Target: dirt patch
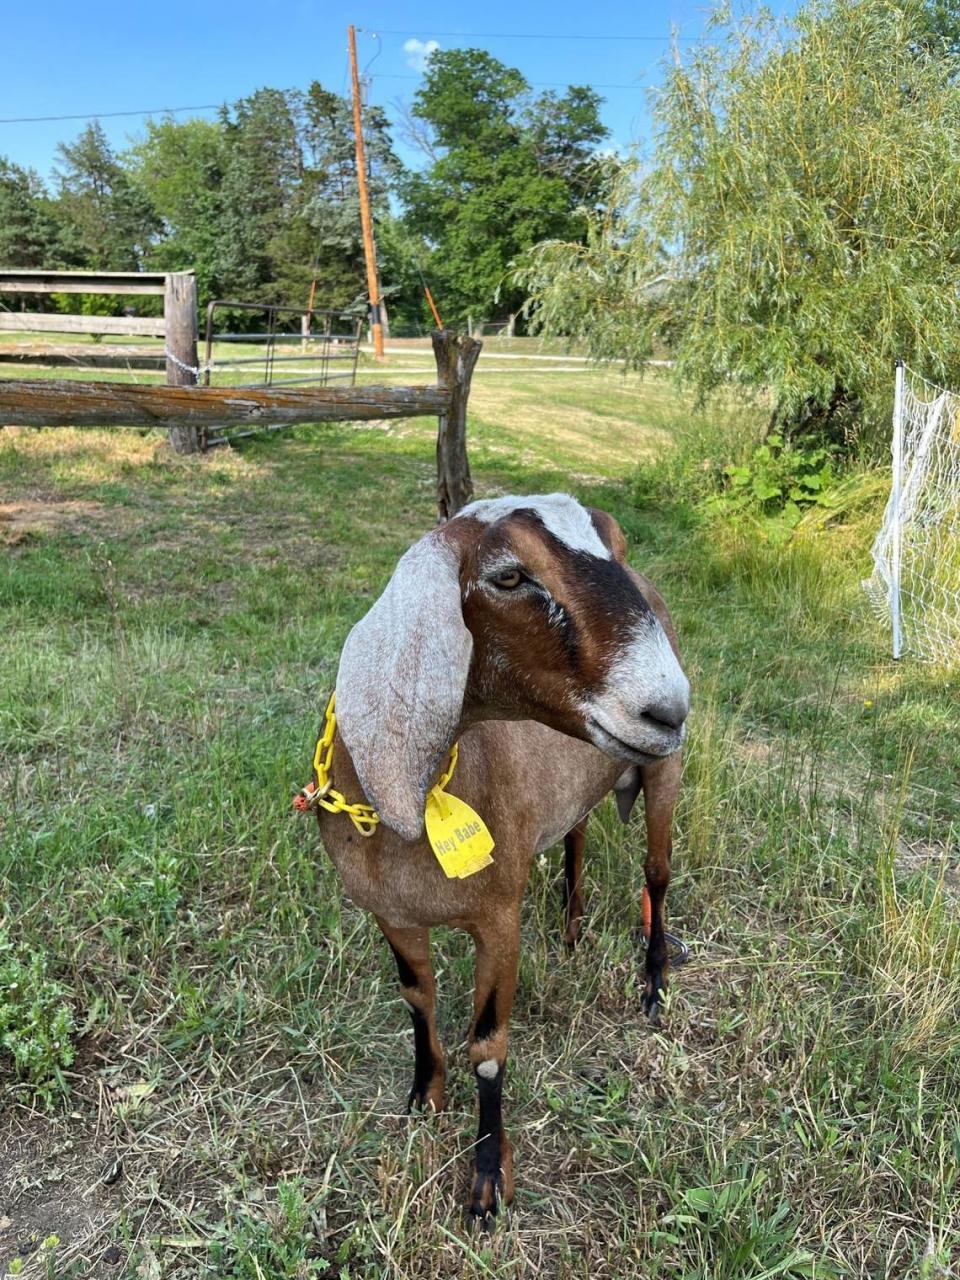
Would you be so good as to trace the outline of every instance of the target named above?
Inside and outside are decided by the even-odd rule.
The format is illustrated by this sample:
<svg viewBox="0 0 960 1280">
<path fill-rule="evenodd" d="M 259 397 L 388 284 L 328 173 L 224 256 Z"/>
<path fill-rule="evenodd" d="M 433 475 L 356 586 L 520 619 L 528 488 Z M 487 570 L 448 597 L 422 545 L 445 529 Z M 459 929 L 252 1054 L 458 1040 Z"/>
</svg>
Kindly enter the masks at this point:
<svg viewBox="0 0 960 1280">
<path fill-rule="evenodd" d="M 71 500 L 58 502 L 38 499 L 4 503 L 0 503 L 0 542 L 9 545 L 13 545 L 36 533 L 65 530 L 71 532 L 86 528 L 91 521 L 104 518 L 107 514 L 103 504 L 89 501 Z"/>
<path fill-rule="evenodd" d="M 950 846 L 949 842 L 917 839 L 913 840 L 899 839 L 897 843 L 896 864 L 898 870 L 908 875 L 924 872 L 933 880 L 941 884 L 944 896 L 954 903 L 960 903 L 960 867 L 958 861 L 959 848 Z"/>
<path fill-rule="evenodd" d="M 103 1184 L 110 1176 L 110 1154 L 78 1112 L 49 1118 L 24 1111 L 20 1120 L 12 1113 L 0 1139 L 0 1158 L 5 1180 L 0 1193 L 0 1267 L 20 1257 L 26 1275 L 44 1274 L 42 1241 L 52 1235 L 58 1236 L 61 1254 L 65 1251 L 95 1258 L 109 1242 L 108 1229 L 117 1214 L 117 1193 Z"/>
</svg>

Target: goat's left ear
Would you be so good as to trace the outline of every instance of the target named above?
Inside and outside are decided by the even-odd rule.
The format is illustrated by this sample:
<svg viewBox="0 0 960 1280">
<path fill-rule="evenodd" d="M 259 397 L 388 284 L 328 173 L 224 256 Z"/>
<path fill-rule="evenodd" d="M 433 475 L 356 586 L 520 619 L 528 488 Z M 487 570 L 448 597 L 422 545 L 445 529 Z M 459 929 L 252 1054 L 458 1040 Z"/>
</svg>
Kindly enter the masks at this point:
<svg viewBox="0 0 960 1280">
<path fill-rule="evenodd" d="M 627 544 L 626 539 L 619 525 L 615 519 L 603 510 L 590 507 L 587 510 L 593 524 L 604 545 L 610 550 L 615 560 L 622 564 L 626 562 L 627 552 Z"/>
<path fill-rule="evenodd" d="M 382 595 L 349 634 L 341 655 L 336 691 L 337 724 L 364 791 L 384 823 L 408 841 L 417 839 L 423 831 L 426 794 L 453 740 L 459 722 L 472 652 L 472 636 L 463 623 L 459 578 L 460 554 L 456 542 L 441 529 L 426 535 L 403 556 Z"/>
<path fill-rule="evenodd" d="M 642 788 L 642 776 L 639 766 L 632 765 L 621 774 L 614 785 L 615 798 L 619 816 L 623 823 L 627 824 L 631 815 L 636 800 Z"/>
</svg>

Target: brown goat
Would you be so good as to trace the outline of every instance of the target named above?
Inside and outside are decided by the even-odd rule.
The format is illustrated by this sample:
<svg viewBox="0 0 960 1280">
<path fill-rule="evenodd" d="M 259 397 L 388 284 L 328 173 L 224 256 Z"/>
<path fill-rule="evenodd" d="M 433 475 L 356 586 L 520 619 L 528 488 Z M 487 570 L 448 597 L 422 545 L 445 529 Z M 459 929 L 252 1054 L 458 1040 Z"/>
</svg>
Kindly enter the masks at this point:
<svg viewBox="0 0 960 1280">
<path fill-rule="evenodd" d="M 429 929 L 437 924 L 462 927 L 476 943 L 475 997 L 468 1051 L 478 1085 L 480 1121 L 469 1210 L 482 1219 L 513 1199 L 512 1150 L 502 1125 L 501 1096 L 520 945 L 520 909 L 533 857 L 566 836 L 567 937 L 574 941 L 582 912 L 579 888 L 586 814 L 614 787 L 624 821 L 640 789 L 644 792 L 647 834 L 646 879 L 652 906 L 643 1008 L 652 1014 L 667 980 L 662 908 L 670 874 L 671 830 L 689 694 L 668 612 L 653 585 L 625 565 L 626 541 L 613 518 L 563 495 L 478 501 L 420 540 L 403 556 L 384 593 L 349 635 L 342 654 L 336 687 L 338 726 L 329 773 L 337 790 L 350 802 L 369 800 L 382 819 L 371 838 L 363 838 L 343 813 L 318 812 L 321 838 L 352 899 L 374 914 L 396 957 L 402 993 L 413 1019 L 415 1064 L 409 1103 L 440 1110 L 444 1103 L 444 1055 L 437 1033 Z M 464 879 L 447 879 L 424 833 L 424 802 L 457 739 L 460 757 L 449 790 L 481 815 L 495 841 L 492 865 Z"/>
</svg>

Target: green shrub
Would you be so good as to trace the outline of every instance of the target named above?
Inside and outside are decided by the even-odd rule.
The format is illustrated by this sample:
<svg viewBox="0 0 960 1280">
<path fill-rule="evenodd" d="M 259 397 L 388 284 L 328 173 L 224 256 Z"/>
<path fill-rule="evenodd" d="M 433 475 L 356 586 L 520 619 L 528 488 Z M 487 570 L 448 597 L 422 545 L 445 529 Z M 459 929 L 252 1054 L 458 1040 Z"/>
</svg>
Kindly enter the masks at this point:
<svg viewBox="0 0 960 1280">
<path fill-rule="evenodd" d="M 640 466 L 634 478 L 634 498 L 640 505 L 669 503 L 687 509 L 688 519 L 696 522 L 724 518 L 731 524 L 746 523 L 767 543 L 784 545 L 807 514 L 820 512 L 820 519 L 843 518 L 849 500 L 848 483 L 839 476 L 833 454 L 810 435 L 791 439 L 777 432 L 761 433 L 757 413 L 745 413 L 739 418 L 719 414 L 713 423 L 702 423 L 677 435 L 675 447 L 656 460 Z"/>
<path fill-rule="evenodd" d="M 786 542 L 802 519 L 805 510 L 816 506 L 831 507 L 834 502 L 835 470 L 829 451 L 809 436 L 790 442 L 778 433 L 770 433 L 745 463 L 730 463 L 722 470 L 726 482 L 722 489 L 706 498 L 704 506 L 708 512 L 723 515 L 748 515 L 756 519 L 768 540 L 774 543 Z"/>
<path fill-rule="evenodd" d="M 47 975 L 45 958 L 38 952 L 20 953 L 4 932 L 0 929 L 0 1049 L 11 1055 L 17 1076 L 29 1085 L 38 1099 L 50 1106 L 56 1095 L 68 1091 L 62 1070 L 73 1062 L 74 1051 L 71 1039 L 74 1029 L 73 1011 L 65 999 L 66 989 Z"/>
<path fill-rule="evenodd" d="M 273 1280 L 304 1280 L 327 1271 L 329 1264 L 324 1258 L 316 1256 L 317 1242 L 310 1223 L 310 1207 L 298 1181 L 280 1181 L 277 1190 L 277 1201 L 260 1218 L 243 1211 L 234 1221 L 224 1239 L 211 1247 L 210 1260 L 214 1274 L 221 1280 L 260 1280 L 268 1276 Z"/>
</svg>

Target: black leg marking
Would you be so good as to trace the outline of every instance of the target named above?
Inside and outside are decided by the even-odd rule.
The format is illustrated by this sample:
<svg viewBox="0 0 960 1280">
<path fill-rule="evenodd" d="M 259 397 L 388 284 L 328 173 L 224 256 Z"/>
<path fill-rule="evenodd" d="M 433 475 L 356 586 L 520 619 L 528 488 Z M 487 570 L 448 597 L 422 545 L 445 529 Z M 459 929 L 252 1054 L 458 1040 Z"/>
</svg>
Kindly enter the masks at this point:
<svg viewBox="0 0 960 1280">
<path fill-rule="evenodd" d="M 394 955 L 397 966 L 398 974 L 401 985 L 406 988 L 418 988 L 418 982 L 416 974 L 402 954 L 390 943 Z"/>
<path fill-rule="evenodd" d="M 586 823 L 585 818 L 564 836 L 565 867 L 563 896 L 564 900 L 564 940 L 567 946 L 572 948 L 578 940 L 581 921 L 584 913 L 581 892 L 581 886 Z"/>
<path fill-rule="evenodd" d="M 427 1090 L 433 1077 L 436 1067 L 430 1043 L 429 1027 L 425 1015 L 414 1007 L 411 1011 L 414 1035 L 415 1064 L 413 1085 L 408 1100 L 408 1111 L 412 1110 L 415 1102 L 421 1106 L 426 1106 Z"/>
<path fill-rule="evenodd" d="M 428 1089 L 436 1070 L 436 1063 L 431 1046 L 429 1026 L 426 1016 L 418 1007 L 407 1001 L 413 1023 L 415 1059 L 414 1078 L 408 1099 L 407 1110 L 411 1111 L 415 1103 L 422 1107 L 426 1106 Z M 401 952 L 391 944 L 397 967 L 401 986 L 412 994 L 419 990 L 417 975 Z"/>
<path fill-rule="evenodd" d="M 565 866 L 564 893 L 564 912 L 569 912 L 570 906 L 578 888 L 576 870 L 576 837 L 571 833 L 567 833 L 564 838 Z"/>
<path fill-rule="evenodd" d="M 660 1006 L 660 991 L 666 991 L 666 975 L 667 955 L 666 940 L 663 924 L 663 905 L 666 894 L 666 885 L 651 885 L 649 889 L 651 905 L 651 926 L 650 935 L 647 945 L 645 967 L 645 989 L 641 1004 L 643 1011 L 652 1019 L 656 1019 Z"/>
<path fill-rule="evenodd" d="M 502 1087 L 504 1071 L 499 1068 L 493 1078 L 487 1078 L 475 1070 L 478 1088 L 479 1112 L 478 1142 L 475 1151 L 475 1178 L 470 1208 L 470 1215 L 481 1222 L 488 1216 L 495 1216 L 499 1209 L 499 1193 L 502 1188 L 501 1166 L 502 1162 Z"/>
<path fill-rule="evenodd" d="M 474 1032 L 474 1039 L 478 1041 L 484 1040 L 491 1036 L 496 1029 L 496 1002 L 497 992 L 495 986 L 490 992 L 482 1010 L 477 1020 Z"/>
</svg>

